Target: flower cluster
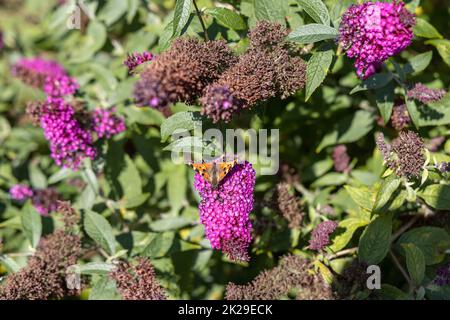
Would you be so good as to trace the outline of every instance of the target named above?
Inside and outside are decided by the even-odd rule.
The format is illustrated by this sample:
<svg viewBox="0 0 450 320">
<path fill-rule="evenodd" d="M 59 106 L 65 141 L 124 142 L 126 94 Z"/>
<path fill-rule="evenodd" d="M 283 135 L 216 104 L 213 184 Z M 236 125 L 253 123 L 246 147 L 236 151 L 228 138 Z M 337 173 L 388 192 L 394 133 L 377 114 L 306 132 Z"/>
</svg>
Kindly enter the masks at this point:
<svg viewBox="0 0 450 320">
<path fill-rule="evenodd" d="M 29 260 L 27 266 L 21 269 L 17 272 L 7 277 L 5 284 L 0 286 L 0 300 L 36 300 L 59 299 L 80 293 L 77 290 L 68 288 L 66 284 L 66 272 L 70 266 L 75 265 L 81 254 L 81 240 L 79 236 L 70 232 L 66 227 L 71 227 L 66 225 L 64 229 L 58 229 L 51 234 L 42 238 L 35 253 Z M 79 217 L 74 210 L 69 211 L 64 210 L 64 222 L 71 221 L 78 224 Z M 69 219 L 68 215 L 72 215 Z M 63 203 L 62 206 L 67 205 Z"/>
<path fill-rule="evenodd" d="M 25 185 L 18 184 L 11 187 L 9 192 L 12 199 L 18 201 L 24 201 L 28 199 L 31 199 L 32 204 L 41 215 L 45 216 L 52 212 L 57 210 L 58 203 L 61 198 L 60 194 L 53 188 L 39 189 L 34 190 L 29 187 Z"/>
<path fill-rule="evenodd" d="M 319 251 L 324 249 L 330 242 L 330 235 L 334 232 L 338 225 L 335 221 L 323 221 L 313 230 L 311 238 L 309 242 L 309 247 L 310 249 Z"/>
<path fill-rule="evenodd" d="M 26 84 L 42 89 L 48 96 L 55 97 L 60 97 L 73 94 L 77 90 L 79 86 L 75 79 L 69 76 L 61 65 L 55 61 L 51 60 L 46 60 L 39 58 L 25 58 L 20 60 L 13 66 L 12 71 L 13 75 L 21 79 Z"/>
<path fill-rule="evenodd" d="M 374 74 L 381 66 L 384 61 L 390 57 L 396 55 L 410 45 L 413 37 L 413 28 L 415 24 L 415 16 L 407 10 L 404 3 L 400 1 L 395 1 L 391 3 L 385 2 L 366 2 L 362 4 L 350 6 L 343 16 L 341 22 L 339 30 L 339 42 L 342 47 L 347 50 L 346 53 L 349 58 L 355 58 L 355 66 L 358 76 L 365 79 Z"/>
<path fill-rule="evenodd" d="M 149 106 L 159 109 L 163 109 L 173 103 L 179 102 L 192 103 L 200 96 L 207 85 L 217 79 L 222 72 L 232 64 L 236 59 L 224 41 L 215 41 L 201 42 L 194 38 L 179 38 L 174 41 L 169 49 L 154 59 L 141 73 L 141 78 L 136 84 L 134 91 L 135 100 L 137 105 L 142 106 Z"/>
<path fill-rule="evenodd" d="M 299 209 L 298 201 L 296 197 L 289 192 L 287 183 L 278 183 L 274 195 L 274 201 L 277 211 L 287 220 L 289 224 L 289 228 L 299 228 L 303 220 L 304 213 Z"/>
<path fill-rule="evenodd" d="M 128 67 L 129 73 L 132 73 L 136 68 L 137 67 L 142 64 L 149 61 L 152 61 L 154 58 L 153 54 L 149 52 L 143 52 L 141 53 L 134 53 L 128 54 L 127 58 L 124 62 L 124 65 Z"/>
<path fill-rule="evenodd" d="M 230 259 L 234 260 L 249 261 L 248 248 L 252 239 L 251 233 L 252 225 L 249 218 L 249 214 L 253 209 L 253 194 L 255 182 L 255 172 L 250 163 L 246 162 L 242 164 L 236 164 L 234 167 L 220 183 L 216 189 L 199 174 L 196 174 L 194 184 L 195 188 L 199 193 L 202 199 L 199 205 L 200 218 L 202 223 L 205 227 L 205 233 L 211 244 L 212 248 L 216 249 L 220 249 L 227 254 Z"/>
<path fill-rule="evenodd" d="M 287 295 L 292 291 L 296 291 L 296 299 L 301 300 L 328 300 L 333 299 L 333 293 L 330 286 L 326 283 L 320 275 L 315 273 L 311 262 L 298 256 L 292 255 L 287 255 L 282 258 L 278 266 L 270 270 L 266 270 L 262 272 L 251 282 L 245 285 L 237 285 L 233 283 L 229 283 L 226 288 L 226 300 L 270 300 L 279 299 Z"/>
<path fill-rule="evenodd" d="M 437 269 L 436 273 L 436 277 L 434 281 L 435 284 L 439 286 L 445 286 L 450 284 L 450 263 L 448 263 L 446 264 L 441 266 Z"/>
<path fill-rule="evenodd" d="M 114 108 L 108 109 L 99 109 L 94 110 L 92 117 L 92 130 L 97 133 L 98 138 L 106 138 L 108 139 L 115 135 L 116 135 L 126 130 L 125 124 L 124 120 L 114 115 L 115 110 Z"/>
<path fill-rule="evenodd" d="M 398 176 L 402 176 L 407 178 L 411 178 L 413 177 L 418 178 L 422 171 L 425 163 L 424 148 L 424 143 L 417 133 L 410 131 L 402 131 L 396 139 L 394 139 L 390 145 L 385 142 L 383 134 L 379 133 L 376 139 L 377 146 L 381 152 L 387 166 L 395 172 Z"/>
<path fill-rule="evenodd" d="M 345 145 L 337 145 L 333 150 L 332 157 L 335 171 L 340 172 L 348 172 L 350 169 L 349 165 L 350 163 L 350 158 L 348 154 L 347 153 L 347 149 Z"/>
<path fill-rule="evenodd" d="M 40 118 L 41 127 L 43 128 L 45 137 L 50 143 L 51 156 L 55 161 L 57 165 L 70 168 L 76 170 L 79 166 L 84 158 L 94 159 L 96 155 L 96 150 L 93 146 L 92 136 L 90 132 L 81 126 L 80 122 L 75 118 L 75 111 L 73 107 L 60 98 L 54 98 L 48 97 L 46 102 L 42 107 Z"/>
<path fill-rule="evenodd" d="M 119 262 L 115 269 L 110 273 L 110 277 L 115 280 L 117 288 L 124 300 L 166 300 L 166 294 L 156 279 L 156 275 L 153 267 L 150 261 L 146 258 L 137 258 L 134 264 L 123 261 Z"/>
<path fill-rule="evenodd" d="M 20 184 L 17 184 L 10 188 L 9 192 L 10 194 L 11 199 L 18 201 L 23 201 L 33 196 L 33 190 L 28 186 Z"/>
<path fill-rule="evenodd" d="M 229 122 L 234 114 L 241 110 L 250 108 L 259 102 L 278 96 L 286 98 L 305 86 L 305 63 L 300 57 L 292 55 L 289 44 L 284 39 L 288 31 L 279 24 L 263 21 L 258 23 L 256 27 L 249 32 L 250 46 L 247 52 L 242 55 L 237 62 L 221 75 L 217 81 L 207 87 L 204 94 L 200 100 L 203 106 L 202 113 L 212 119 L 215 123 L 221 121 Z"/>
<path fill-rule="evenodd" d="M 393 106 L 393 111 L 391 117 L 391 122 L 392 126 L 395 130 L 400 131 L 407 127 L 411 124 L 411 119 L 410 117 L 407 109 L 406 104 L 398 102 Z"/>
<path fill-rule="evenodd" d="M 441 100 L 446 94 L 446 90 L 442 89 L 435 89 L 429 88 L 423 84 L 421 83 L 416 83 L 407 91 L 407 95 L 409 99 L 415 99 L 425 104 L 427 104 Z"/>
</svg>

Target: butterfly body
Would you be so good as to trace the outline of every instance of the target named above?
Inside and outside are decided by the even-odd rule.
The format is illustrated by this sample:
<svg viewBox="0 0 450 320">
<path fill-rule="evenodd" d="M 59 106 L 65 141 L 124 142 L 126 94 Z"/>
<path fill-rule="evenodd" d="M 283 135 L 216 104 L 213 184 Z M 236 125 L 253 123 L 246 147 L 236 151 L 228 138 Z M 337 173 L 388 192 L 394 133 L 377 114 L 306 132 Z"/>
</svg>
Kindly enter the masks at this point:
<svg viewBox="0 0 450 320">
<path fill-rule="evenodd" d="M 214 161 L 205 163 L 206 162 L 198 163 L 193 163 L 192 165 L 193 169 L 201 175 L 206 181 L 210 183 L 213 188 L 216 189 L 220 183 L 227 175 L 236 164 L 238 162 L 234 159 L 233 161 L 219 162 Z"/>
</svg>

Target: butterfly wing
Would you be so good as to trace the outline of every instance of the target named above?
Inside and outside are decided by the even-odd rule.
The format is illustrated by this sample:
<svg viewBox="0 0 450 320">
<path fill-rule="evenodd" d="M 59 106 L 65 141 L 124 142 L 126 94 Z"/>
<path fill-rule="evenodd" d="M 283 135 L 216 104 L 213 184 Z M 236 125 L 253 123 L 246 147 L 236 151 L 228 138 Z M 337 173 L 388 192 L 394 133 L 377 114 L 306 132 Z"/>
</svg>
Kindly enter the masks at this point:
<svg viewBox="0 0 450 320">
<path fill-rule="evenodd" d="M 200 174 L 203 178 L 204 179 L 211 184 L 212 184 L 213 177 L 214 173 L 214 164 L 212 163 L 193 163 L 191 165 L 196 172 Z"/>
<path fill-rule="evenodd" d="M 236 160 L 232 161 L 219 163 L 217 164 L 217 168 L 216 172 L 217 176 L 217 184 L 218 184 L 223 180 L 236 164 Z"/>
</svg>

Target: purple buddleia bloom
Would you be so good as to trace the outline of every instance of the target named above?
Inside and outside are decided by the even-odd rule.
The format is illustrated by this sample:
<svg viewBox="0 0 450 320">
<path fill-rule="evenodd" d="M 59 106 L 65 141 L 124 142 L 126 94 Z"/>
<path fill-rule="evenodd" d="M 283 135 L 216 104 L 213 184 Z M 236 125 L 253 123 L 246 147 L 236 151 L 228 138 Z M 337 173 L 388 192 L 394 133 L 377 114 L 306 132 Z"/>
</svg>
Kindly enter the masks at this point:
<svg viewBox="0 0 450 320">
<path fill-rule="evenodd" d="M 411 119 L 408 112 L 406 105 L 407 104 L 401 103 L 396 103 L 393 108 L 393 111 L 391 117 L 391 123 L 394 129 L 398 131 L 400 131 L 407 127 L 411 124 Z"/>
<path fill-rule="evenodd" d="M 60 97 L 73 94 L 77 90 L 79 86 L 75 79 L 69 76 L 63 67 L 55 61 L 51 60 L 46 60 L 39 58 L 25 58 L 20 60 L 13 66 L 12 71 L 13 75 L 29 85 L 40 88 L 48 95 L 54 97 Z"/>
<path fill-rule="evenodd" d="M 450 263 L 448 263 L 444 265 L 439 267 L 436 272 L 436 277 L 434 281 L 435 284 L 439 286 L 443 286 L 450 285 Z"/>
<path fill-rule="evenodd" d="M 443 89 L 435 89 L 429 88 L 423 84 L 421 83 L 415 83 L 414 86 L 407 91 L 407 95 L 409 99 L 415 99 L 425 104 L 430 104 L 428 103 L 436 102 L 440 100 L 444 97 L 447 92 Z"/>
<path fill-rule="evenodd" d="M 4 43 L 3 34 L 0 30 L 0 52 L 4 47 Z"/>
<path fill-rule="evenodd" d="M 32 199 L 32 203 L 35 208 L 39 213 L 39 214 L 43 216 L 47 216 L 48 214 L 57 210 L 60 200 L 62 200 L 60 194 L 53 188 L 48 188 L 42 189 L 35 190 Z"/>
<path fill-rule="evenodd" d="M 134 53 L 128 54 L 127 58 L 124 62 L 124 65 L 128 67 L 129 73 L 132 73 L 135 69 L 138 66 L 146 62 L 151 61 L 154 59 L 154 55 L 152 53 L 144 51 L 145 52 L 139 53 Z"/>
<path fill-rule="evenodd" d="M 207 88 L 205 93 L 203 97 L 201 98 L 201 102 L 204 106 L 203 113 L 207 115 L 211 118 L 214 123 L 221 121 L 230 122 L 234 114 L 239 112 L 242 107 L 242 102 L 235 98 L 227 87 L 216 87 L 212 86 Z"/>
<path fill-rule="evenodd" d="M 366 2 L 362 4 L 354 5 L 350 6 L 343 16 L 341 22 L 339 30 L 339 43 L 346 51 L 348 58 L 355 58 L 355 65 L 356 71 L 359 77 L 365 79 L 369 77 L 379 70 L 383 62 L 390 57 L 396 55 L 409 46 L 413 37 L 413 28 L 415 24 L 415 20 L 414 15 L 407 10 L 404 3 L 400 1 L 395 1 L 391 3 L 383 2 Z"/>
<path fill-rule="evenodd" d="M 309 247 L 310 249 L 319 251 L 326 247 L 330 242 L 330 234 L 334 232 L 338 225 L 335 221 L 326 221 L 322 222 L 313 230 L 311 238 L 309 242 Z"/>
<path fill-rule="evenodd" d="M 59 98 L 52 98 L 48 97 L 41 109 L 40 122 L 46 138 L 50 144 L 51 155 L 57 165 L 77 170 L 83 159 L 87 158 L 94 159 L 96 155 L 96 150 L 93 146 L 91 131 L 85 130 L 75 116 L 75 111 L 72 105 Z"/>
<path fill-rule="evenodd" d="M 351 169 L 349 167 L 350 159 L 350 158 L 347 153 L 347 149 L 345 145 L 337 145 L 333 150 L 332 157 L 335 171 L 340 172 L 347 172 Z"/>
<path fill-rule="evenodd" d="M 198 173 L 195 176 L 194 186 L 199 193 L 202 199 L 199 205 L 200 219 L 205 228 L 205 233 L 211 244 L 212 248 L 217 249 L 221 249 L 232 260 L 249 261 L 248 248 L 252 239 L 251 233 L 252 225 L 249 218 L 249 214 L 253 209 L 253 194 L 255 182 L 255 172 L 250 163 L 246 162 L 242 164 L 236 164 L 223 180 L 215 188 Z"/>
<path fill-rule="evenodd" d="M 12 186 L 9 191 L 11 199 L 18 201 L 23 201 L 32 197 L 33 195 L 33 190 L 28 186 L 22 184 L 18 184 L 13 186 Z"/>
<path fill-rule="evenodd" d="M 115 111 L 115 108 L 107 109 L 103 109 L 99 108 L 94 111 L 92 118 L 92 130 L 97 133 L 98 138 L 106 138 L 108 139 L 117 134 L 126 130 L 125 124 L 124 120 L 114 115 Z"/>
<path fill-rule="evenodd" d="M 131 262 L 120 261 L 115 268 L 109 275 L 116 283 L 116 287 L 124 300 L 165 300 L 167 299 L 165 291 L 158 282 L 155 271 L 153 266 L 148 258 L 139 257 Z"/>
</svg>

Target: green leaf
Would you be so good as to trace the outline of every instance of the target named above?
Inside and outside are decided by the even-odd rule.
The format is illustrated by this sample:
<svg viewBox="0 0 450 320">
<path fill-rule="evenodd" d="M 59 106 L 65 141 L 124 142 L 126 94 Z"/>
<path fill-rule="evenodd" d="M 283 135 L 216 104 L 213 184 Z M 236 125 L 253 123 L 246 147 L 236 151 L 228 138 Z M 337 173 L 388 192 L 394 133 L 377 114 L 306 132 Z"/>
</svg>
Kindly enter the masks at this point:
<svg viewBox="0 0 450 320">
<path fill-rule="evenodd" d="M 347 219 L 340 221 L 338 226 L 337 233 L 341 229 L 346 229 L 342 233 L 338 233 L 334 236 L 332 244 L 330 245 L 330 249 L 334 252 L 340 251 L 345 248 L 352 238 L 355 231 L 361 227 L 365 226 L 370 222 L 359 218 L 347 218 Z"/>
<path fill-rule="evenodd" d="M 314 19 L 315 22 L 320 23 L 324 25 L 330 25 L 330 16 L 327 8 L 325 4 L 320 0 L 297 0 L 301 7 L 307 12 L 310 17 Z"/>
<path fill-rule="evenodd" d="M 169 218 L 161 219 L 151 223 L 150 228 L 154 231 L 159 232 L 173 230 L 177 230 L 187 226 L 195 222 L 185 217 L 171 217 Z"/>
<path fill-rule="evenodd" d="M 142 194 L 142 182 L 140 174 L 133 160 L 127 155 L 125 157 L 125 166 L 118 176 L 118 180 L 122 189 L 122 192 L 124 199 L 130 198 L 130 199 L 139 195 Z"/>
<path fill-rule="evenodd" d="M 335 172 L 331 172 L 327 174 L 314 181 L 311 186 L 315 188 L 319 187 L 336 185 L 340 185 L 346 183 L 348 178 L 346 174 Z"/>
<path fill-rule="evenodd" d="M 450 108 L 447 107 L 450 105 L 450 93 L 448 93 L 439 101 L 430 103 L 427 105 L 422 105 L 418 110 L 420 113 L 419 123 L 420 127 L 427 126 L 434 126 L 450 124 Z"/>
<path fill-rule="evenodd" d="M 152 108 L 139 108 L 135 106 L 130 106 L 125 109 L 125 113 L 127 114 L 127 119 L 128 123 L 136 123 L 146 125 L 155 125 L 160 126 L 166 118 L 164 116 L 160 111 Z"/>
<path fill-rule="evenodd" d="M 400 245 L 407 243 L 411 243 L 417 246 L 423 253 L 425 257 L 426 265 L 431 265 L 439 263 L 445 258 L 445 252 L 450 246 L 450 235 L 443 229 L 435 227 L 419 227 L 408 231 L 399 238 L 398 243 Z"/>
<path fill-rule="evenodd" d="M 117 290 L 115 281 L 108 276 L 102 276 L 95 284 L 92 289 L 89 296 L 89 300 L 121 300 L 121 297 Z"/>
<path fill-rule="evenodd" d="M 388 84 L 390 83 L 393 78 L 392 74 L 390 73 L 379 73 L 372 76 L 365 80 L 364 80 L 354 88 L 351 90 L 350 95 L 358 92 L 363 91 L 374 89 L 378 89 L 384 87 Z"/>
<path fill-rule="evenodd" d="M 405 252 L 406 258 L 406 263 L 411 279 L 416 286 L 418 286 L 422 283 L 425 273 L 425 268 L 426 268 L 424 255 L 418 247 L 411 243 L 403 243 L 402 246 Z"/>
<path fill-rule="evenodd" d="M 13 259 L 6 255 L 0 255 L 0 264 L 4 266 L 9 273 L 14 273 L 18 271 L 19 271 L 20 267 Z"/>
<path fill-rule="evenodd" d="M 315 52 L 309 60 L 307 64 L 307 68 L 306 75 L 307 79 L 305 91 L 305 102 L 309 99 L 313 93 L 319 86 L 324 80 L 328 72 L 333 59 L 334 50 L 330 48 L 328 50 L 325 46 L 320 48 Z"/>
<path fill-rule="evenodd" d="M 33 248 L 36 248 L 39 242 L 42 232 L 42 222 L 41 217 L 29 200 L 22 210 L 21 219 L 22 227 L 26 237 L 30 242 Z"/>
<path fill-rule="evenodd" d="M 364 209 L 370 212 L 371 212 L 374 205 L 373 194 L 373 193 L 368 187 L 362 186 L 358 187 L 354 187 L 347 185 L 344 186 L 345 189 L 349 194 L 353 201 L 359 206 Z"/>
<path fill-rule="evenodd" d="M 274 0 L 255 0 L 254 5 L 255 15 L 258 21 L 263 20 L 278 22 L 285 26 L 286 7 L 286 3 L 284 1 Z"/>
<path fill-rule="evenodd" d="M 375 90 L 375 97 L 378 108 L 383 119 L 385 124 L 389 122 L 392 112 L 394 104 L 395 90 L 395 84 L 392 82 L 387 85 L 379 89 Z"/>
<path fill-rule="evenodd" d="M 29 170 L 30 180 L 31 186 L 35 189 L 45 189 L 47 186 L 47 181 L 46 177 L 42 171 L 38 166 L 37 164 L 33 163 L 32 162 L 29 166 Z"/>
<path fill-rule="evenodd" d="M 184 112 L 179 112 L 173 115 L 164 121 L 161 126 L 161 141 L 165 142 L 169 137 L 172 134 L 176 131 L 189 131 L 201 126 L 202 120 L 203 119 L 199 112 L 191 112 L 188 111 Z"/>
<path fill-rule="evenodd" d="M 377 293 L 381 298 L 383 300 L 411 300 L 412 298 L 411 296 L 394 286 L 387 284 L 382 284 L 380 289 Z"/>
<path fill-rule="evenodd" d="M 58 182 L 66 179 L 74 175 L 74 172 L 69 168 L 63 168 L 61 169 L 49 177 L 48 182 L 48 184 L 54 184 Z"/>
<path fill-rule="evenodd" d="M 432 60 L 433 54 L 432 50 L 427 52 L 417 55 L 410 59 L 409 59 L 408 63 L 404 66 L 403 70 L 406 74 L 411 73 L 417 73 L 426 69 Z"/>
<path fill-rule="evenodd" d="M 91 238 L 111 255 L 115 254 L 115 239 L 113 234 L 113 230 L 111 226 L 107 220 L 101 215 L 95 212 L 91 211 L 87 211 L 85 215 L 84 222 L 84 227 L 86 232 L 89 236 Z"/>
<path fill-rule="evenodd" d="M 189 19 L 191 11 L 192 4 L 192 0 L 176 0 L 174 15 L 172 24 L 173 28 L 172 37 L 180 35 L 182 31 Z"/>
<path fill-rule="evenodd" d="M 191 153 L 200 152 L 204 149 L 204 144 L 200 137 L 194 136 L 195 137 L 188 136 L 190 137 L 185 137 L 178 139 L 174 141 L 163 149 L 164 150 L 166 151 L 185 152 Z"/>
<path fill-rule="evenodd" d="M 394 178 L 394 176 L 391 176 L 384 180 L 383 180 L 380 188 L 378 191 L 375 202 L 373 210 L 375 212 L 382 212 L 387 209 L 386 208 L 386 203 L 387 205 L 392 196 L 399 187 L 401 183 L 401 179 Z"/>
<path fill-rule="evenodd" d="M 120 19 L 127 11 L 128 9 L 128 2 L 123 0 L 109 0 L 101 10 L 98 15 L 99 19 L 104 21 L 107 26 L 109 26 Z"/>
<path fill-rule="evenodd" d="M 405 98 L 407 108 L 409 116 L 410 116 L 412 121 L 416 128 L 419 128 L 420 124 L 420 113 L 414 100 L 411 100 L 407 98 Z"/>
<path fill-rule="evenodd" d="M 149 198 L 150 194 L 148 193 L 144 193 L 134 196 L 130 197 L 126 197 L 124 200 L 125 202 L 124 206 L 126 209 L 135 208 L 140 206 Z"/>
<path fill-rule="evenodd" d="M 370 223 L 362 235 L 360 239 L 358 253 L 359 258 L 369 264 L 377 264 L 381 262 L 387 254 L 389 250 L 390 246 L 392 227 L 392 219 L 391 215 L 386 215 L 384 216 L 379 216 L 374 220 Z"/>
<path fill-rule="evenodd" d="M 184 165 L 177 165 L 173 167 L 168 178 L 167 187 L 167 196 L 170 203 L 172 209 L 172 213 L 176 214 L 182 208 L 183 204 L 186 200 L 187 183 L 186 174 L 186 170 L 187 166 L 183 164 Z"/>
<path fill-rule="evenodd" d="M 434 40 L 430 40 L 425 42 L 425 44 L 429 44 L 434 46 L 438 51 L 444 62 L 449 66 L 450 66 L 450 40 L 445 39 L 439 40 L 440 39 L 436 39 Z"/>
<path fill-rule="evenodd" d="M 235 12 L 231 10 L 226 8 L 216 7 L 217 8 L 206 9 L 206 13 L 214 17 L 220 25 L 230 28 L 234 30 L 246 30 L 247 26 L 242 16 Z"/>
<path fill-rule="evenodd" d="M 114 264 L 110 263 L 100 262 L 90 262 L 83 265 L 76 265 L 75 268 L 80 274 L 86 274 L 90 275 L 97 274 L 108 274 L 113 271 L 115 267 Z"/>
<path fill-rule="evenodd" d="M 450 210 L 450 185 L 437 184 L 433 184 L 428 186 L 422 191 L 418 191 L 418 196 L 424 200 L 428 205 L 436 209 L 441 210 Z"/>
<path fill-rule="evenodd" d="M 143 252 L 143 255 L 151 258 L 162 257 L 168 253 L 172 246 L 175 240 L 175 234 L 172 232 L 165 232 L 163 233 L 159 233 L 155 234 L 153 238 Z"/>
<path fill-rule="evenodd" d="M 288 40 L 302 43 L 307 44 L 329 39 L 335 39 L 339 34 L 338 30 L 332 27 L 319 24 L 309 24 L 307 25 L 301 26 L 293 30 L 288 36 Z"/>
<path fill-rule="evenodd" d="M 421 18 L 416 18 L 416 24 L 414 28 L 414 35 L 418 37 L 434 39 L 435 38 L 441 39 L 443 38 L 441 34 L 435 29 L 435 27 L 425 20 Z"/>
<path fill-rule="evenodd" d="M 357 110 L 354 114 L 348 115 L 339 120 L 332 131 L 324 136 L 324 137 L 317 148 L 317 152 L 320 152 L 325 147 L 333 145 L 353 142 L 358 140 L 367 134 L 373 127 L 374 117 L 372 113 L 368 111 L 362 110 Z"/>
</svg>

